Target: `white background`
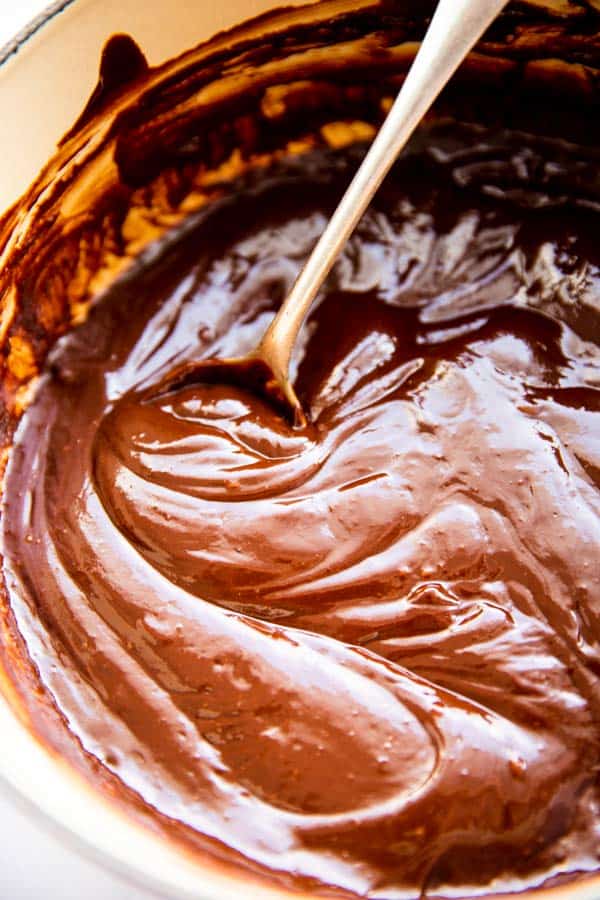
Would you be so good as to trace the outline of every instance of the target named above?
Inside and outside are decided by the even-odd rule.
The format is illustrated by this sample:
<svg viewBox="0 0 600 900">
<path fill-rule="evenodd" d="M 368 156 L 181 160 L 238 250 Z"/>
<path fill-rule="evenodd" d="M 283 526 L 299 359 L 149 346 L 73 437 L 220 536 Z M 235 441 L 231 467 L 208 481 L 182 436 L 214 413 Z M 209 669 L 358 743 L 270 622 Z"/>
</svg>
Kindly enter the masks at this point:
<svg viewBox="0 0 600 900">
<path fill-rule="evenodd" d="M 87 862 L 23 811 L 0 787 L 0 900 L 148 900 L 149 895 L 118 881 L 94 864 Z M 0 47 L 6 43 L 49 4 L 45 0 L 0 0 Z"/>
<path fill-rule="evenodd" d="M 0 46 L 5 44 L 31 20 L 42 11 L 49 4 L 50 0 L 6 0 L 0 0 Z"/>
</svg>

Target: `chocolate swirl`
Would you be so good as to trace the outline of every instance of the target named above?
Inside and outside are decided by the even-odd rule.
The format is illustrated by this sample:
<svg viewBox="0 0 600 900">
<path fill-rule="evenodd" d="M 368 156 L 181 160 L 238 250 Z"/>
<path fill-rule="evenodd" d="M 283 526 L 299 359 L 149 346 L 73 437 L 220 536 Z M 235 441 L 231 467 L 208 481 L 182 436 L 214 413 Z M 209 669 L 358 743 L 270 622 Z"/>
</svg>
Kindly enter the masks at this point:
<svg viewBox="0 0 600 900">
<path fill-rule="evenodd" d="M 148 389 L 185 359 L 241 353 L 253 344 L 292 283 L 341 188 L 329 155 L 317 153 L 266 178 L 204 213 L 200 223 L 112 287 L 84 325 L 57 345 L 34 402 L 24 417 L 8 471 L 4 503 L 5 574 L 17 623 L 44 683 L 77 741 L 115 775 L 115 793 L 136 798 L 168 830 L 175 822 L 298 884 L 323 884 L 375 897 L 515 889 L 597 867 L 598 671 L 600 502 L 598 493 L 599 325 L 595 313 L 599 267 L 593 239 L 598 215 L 583 198 L 567 198 L 535 174 L 552 172 L 559 188 L 563 147 L 531 141 L 517 151 L 508 138 L 447 126 L 401 164 L 347 249 L 307 326 L 296 364 L 296 384 L 312 420 L 306 430 L 293 430 L 258 399 L 239 388 L 200 384 L 149 401 Z M 595 325 L 584 338 L 575 331 L 574 303 Z"/>
</svg>

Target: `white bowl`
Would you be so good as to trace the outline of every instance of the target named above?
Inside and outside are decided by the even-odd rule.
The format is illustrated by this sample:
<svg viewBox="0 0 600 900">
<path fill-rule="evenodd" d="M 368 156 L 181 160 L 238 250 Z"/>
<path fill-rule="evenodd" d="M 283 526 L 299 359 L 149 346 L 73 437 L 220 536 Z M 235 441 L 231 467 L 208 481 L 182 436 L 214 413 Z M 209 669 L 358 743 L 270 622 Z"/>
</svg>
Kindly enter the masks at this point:
<svg viewBox="0 0 600 900">
<path fill-rule="evenodd" d="M 50 156 L 58 140 L 78 116 L 97 79 L 99 57 L 107 37 L 117 32 L 132 33 L 154 66 L 223 30 L 277 6 L 301 5 L 297 0 L 92 0 L 59 0 L 32 24 L 0 59 L 0 109 L 2 113 L 2 164 L 0 168 L 0 210 L 6 209 L 21 195 Z M 171 843 L 134 822 L 85 782 L 68 764 L 39 742 L 22 719 L 9 680 L 0 671 L 0 777 L 27 801 L 33 816 L 51 823 L 62 836 L 103 865 L 160 894 L 176 898 L 227 900 L 243 892 L 247 900 L 270 900 L 302 896 L 265 883 L 241 870 L 223 865 Z M 543 900 L 597 900 L 600 896 L 600 876 L 556 887 L 518 895 Z"/>
</svg>

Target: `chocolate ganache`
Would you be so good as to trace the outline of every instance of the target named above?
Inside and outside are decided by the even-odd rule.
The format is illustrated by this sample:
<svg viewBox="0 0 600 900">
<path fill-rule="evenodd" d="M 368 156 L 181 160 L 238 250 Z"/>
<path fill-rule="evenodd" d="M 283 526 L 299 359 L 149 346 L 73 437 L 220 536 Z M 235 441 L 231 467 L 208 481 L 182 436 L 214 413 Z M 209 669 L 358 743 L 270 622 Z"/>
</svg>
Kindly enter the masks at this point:
<svg viewBox="0 0 600 900">
<path fill-rule="evenodd" d="M 310 421 L 294 429 L 260 398 L 238 386 L 199 383 L 153 397 L 153 386 L 186 360 L 240 355 L 253 346 L 289 289 L 361 156 L 367 123 L 323 127 L 329 141 L 308 143 L 250 171 L 238 166 L 233 186 L 177 219 L 166 237 L 110 282 L 97 302 L 54 345 L 20 417 L 4 481 L 2 531 L 5 579 L 10 605 L 5 624 L 5 665 L 24 694 L 34 685 L 37 706 L 27 703 L 33 727 L 135 815 L 181 840 L 295 887 L 388 898 L 512 891 L 599 869 L 600 661 L 600 268 L 597 160 L 593 148 L 444 118 L 422 128 L 351 239 L 306 324 L 294 364 L 295 386 Z M 115 147 L 122 184 L 127 185 L 141 151 L 135 142 Z M 105 113 L 119 89 L 108 79 L 109 93 L 97 92 L 77 128 Z M 148 76 L 142 59 L 119 41 L 137 90 Z M 146 173 L 166 159 L 145 150 Z M 114 210 L 124 198 L 118 191 L 107 195 Z"/>
</svg>

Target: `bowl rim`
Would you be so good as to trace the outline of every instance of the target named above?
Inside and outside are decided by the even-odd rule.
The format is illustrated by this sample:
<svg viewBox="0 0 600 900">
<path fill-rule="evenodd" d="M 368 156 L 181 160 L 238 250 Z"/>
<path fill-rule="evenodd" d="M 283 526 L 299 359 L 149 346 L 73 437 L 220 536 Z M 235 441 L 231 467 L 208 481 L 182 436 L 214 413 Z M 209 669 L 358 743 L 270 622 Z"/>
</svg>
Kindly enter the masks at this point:
<svg viewBox="0 0 600 900">
<path fill-rule="evenodd" d="M 53 0 L 55 1 L 46 6 L 27 23 L 11 38 L 7 42 L 0 46 L 0 68 L 13 56 L 42 28 L 53 18 L 70 6 L 74 4 L 78 0 Z"/>
</svg>

